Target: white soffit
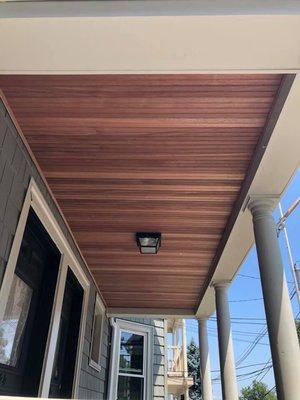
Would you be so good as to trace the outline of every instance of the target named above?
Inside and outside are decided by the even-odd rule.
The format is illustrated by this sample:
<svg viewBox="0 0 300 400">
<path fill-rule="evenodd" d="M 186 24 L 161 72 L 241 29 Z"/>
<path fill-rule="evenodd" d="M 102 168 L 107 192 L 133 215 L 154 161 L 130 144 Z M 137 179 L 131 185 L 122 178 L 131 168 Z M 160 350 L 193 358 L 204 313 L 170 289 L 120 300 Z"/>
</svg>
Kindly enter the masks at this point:
<svg viewBox="0 0 300 400">
<path fill-rule="evenodd" d="M 119 73 L 153 73 L 242 72 L 300 72 L 300 14 L 294 15 L 264 15 L 150 16 L 106 17 L 0 18 L 0 74 L 40 73 L 54 74 Z M 0 7 L 0 16 L 3 9 L 4 2 Z"/>
<path fill-rule="evenodd" d="M 249 195 L 262 195 L 267 194 L 280 198 L 299 166 L 300 162 L 300 155 L 299 151 L 300 147 L 300 116 L 299 112 L 300 96 L 300 75 L 298 74 L 295 79 L 285 104 L 276 125 L 263 158 L 248 192 Z M 213 277 L 212 281 L 231 281 L 234 277 L 253 244 L 254 240 L 251 213 L 247 210 L 241 210 L 219 262 Z M 215 311 L 214 292 L 213 287 L 209 287 L 204 296 L 198 309 L 197 316 L 209 316 Z"/>
</svg>

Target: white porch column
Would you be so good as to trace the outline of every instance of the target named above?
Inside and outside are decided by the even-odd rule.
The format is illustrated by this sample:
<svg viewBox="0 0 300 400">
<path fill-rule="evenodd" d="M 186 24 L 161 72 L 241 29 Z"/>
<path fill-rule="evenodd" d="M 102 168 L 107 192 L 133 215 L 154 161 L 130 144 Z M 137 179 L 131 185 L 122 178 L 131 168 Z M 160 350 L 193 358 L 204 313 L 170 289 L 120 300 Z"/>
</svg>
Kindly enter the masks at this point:
<svg viewBox="0 0 300 400">
<path fill-rule="evenodd" d="M 185 383 L 186 387 L 185 388 L 184 396 L 184 400 L 189 400 L 189 389 L 187 385 L 188 371 L 187 353 L 187 349 L 186 330 L 186 324 L 184 318 L 182 321 L 182 346 L 183 356 L 183 360 L 184 366 L 183 364 Z"/>
<path fill-rule="evenodd" d="M 223 282 L 221 283 L 215 283 L 214 285 L 216 297 L 216 304 L 217 318 L 218 332 L 219 352 L 221 376 L 222 390 L 223 400 L 238 400 L 238 390 L 236 377 L 235 364 L 233 345 L 231 328 L 230 315 L 227 292 L 229 284 L 228 282 Z"/>
<path fill-rule="evenodd" d="M 272 209 L 276 200 L 266 196 L 265 198 L 255 198 L 250 201 L 248 207 L 252 213 L 254 230 L 262 286 L 267 323 L 272 356 L 278 398 L 281 400 L 295 400 L 299 398 L 300 388 L 300 356 L 299 347 L 290 300 L 281 257 L 277 236 L 276 226 L 272 214 Z"/>
<path fill-rule="evenodd" d="M 202 390 L 202 396 L 203 400 L 213 400 L 212 391 L 211 375 L 210 366 L 209 350 L 207 334 L 207 318 L 199 318 L 198 321 L 199 340 L 200 362 L 200 371 Z"/>
</svg>

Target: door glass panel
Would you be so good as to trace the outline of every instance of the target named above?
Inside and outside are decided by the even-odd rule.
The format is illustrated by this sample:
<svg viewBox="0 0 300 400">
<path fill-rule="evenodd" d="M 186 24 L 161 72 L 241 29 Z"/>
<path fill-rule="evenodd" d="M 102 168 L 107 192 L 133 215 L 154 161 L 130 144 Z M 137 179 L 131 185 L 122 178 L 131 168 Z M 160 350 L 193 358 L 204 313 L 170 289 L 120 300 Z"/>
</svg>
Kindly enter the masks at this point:
<svg viewBox="0 0 300 400">
<path fill-rule="evenodd" d="M 0 324 L 0 363 L 16 367 L 21 351 L 21 344 L 30 305 L 32 294 L 32 289 L 22 280 L 15 274 L 13 280 L 5 310 L 3 321 Z"/>
<path fill-rule="evenodd" d="M 139 375 L 143 375 L 143 356 L 144 340 L 144 336 L 127 332 L 121 331 L 120 354 L 119 372 L 122 373 Z"/>
<path fill-rule="evenodd" d="M 118 385 L 118 392 L 117 399 L 120 400 L 142 400 L 143 398 L 143 392 L 144 378 L 140 377 L 119 376 Z"/>
</svg>

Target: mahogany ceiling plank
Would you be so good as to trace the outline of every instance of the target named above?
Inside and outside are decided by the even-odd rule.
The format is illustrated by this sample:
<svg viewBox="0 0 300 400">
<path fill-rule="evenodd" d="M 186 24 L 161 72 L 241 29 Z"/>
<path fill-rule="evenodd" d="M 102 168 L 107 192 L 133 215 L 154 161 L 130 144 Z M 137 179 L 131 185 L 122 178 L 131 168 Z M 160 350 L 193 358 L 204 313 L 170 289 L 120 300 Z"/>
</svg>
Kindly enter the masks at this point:
<svg viewBox="0 0 300 400">
<path fill-rule="evenodd" d="M 0 84 L 66 218 L 109 307 L 195 309 L 205 283 L 223 233 L 241 189 L 257 144 L 260 138 L 283 77 L 278 74 L 230 74 L 192 75 L 146 75 L 0 76 Z M 140 255 L 135 242 L 135 231 L 158 231 L 162 232 L 162 246 L 157 256 Z"/>
</svg>

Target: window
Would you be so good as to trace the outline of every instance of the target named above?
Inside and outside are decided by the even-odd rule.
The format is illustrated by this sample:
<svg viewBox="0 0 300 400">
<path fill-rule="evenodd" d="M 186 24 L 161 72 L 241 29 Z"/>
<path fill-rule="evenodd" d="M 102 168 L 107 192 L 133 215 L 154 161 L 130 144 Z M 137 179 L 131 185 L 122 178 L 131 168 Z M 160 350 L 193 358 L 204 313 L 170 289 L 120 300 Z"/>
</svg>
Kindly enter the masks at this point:
<svg viewBox="0 0 300 400">
<path fill-rule="evenodd" d="M 100 365 L 101 349 L 103 323 L 104 313 L 105 311 L 100 298 L 97 294 L 96 297 L 93 322 L 92 339 L 90 357 L 90 365 L 98 370 L 102 369 Z"/>
<path fill-rule="evenodd" d="M 126 331 L 121 331 L 119 355 L 118 388 L 117 392 L 118 396 L 118 400 L 138 400 L 143 399 L 144 386 L 144 374 L 145 370 L 144 365 L 145 358 L 144 351 L 145 348 L 144 343 L 145 336 Z"/>
<path fill-rule="evenodd" d="M 110 387 L 109 400 L 152 400 L 152 378 L 153 334 L 152 327 L 140 324 L 118 320 L 113 324 L 114 328 L 113 342 Z"/>
</svg>

